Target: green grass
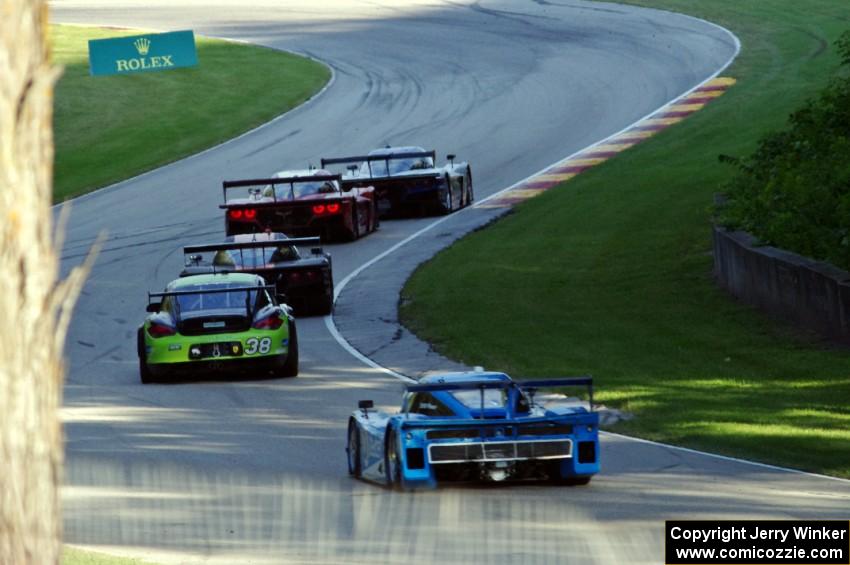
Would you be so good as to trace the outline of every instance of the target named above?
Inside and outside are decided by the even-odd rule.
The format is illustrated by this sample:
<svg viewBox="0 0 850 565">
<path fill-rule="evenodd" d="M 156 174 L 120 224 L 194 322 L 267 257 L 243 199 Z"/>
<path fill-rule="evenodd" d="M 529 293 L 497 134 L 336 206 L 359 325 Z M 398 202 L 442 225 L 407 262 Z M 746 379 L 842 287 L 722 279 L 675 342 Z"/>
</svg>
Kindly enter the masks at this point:
<svg viewBox="0 0 850 565">
<path fill-rule="evenodd" d="M 616 425 L 617 431 L 655 440 L 850 478 L 850 352 L 823 344 L 734 301 L 713 283 L 709 215 L 713 194 L 733 170 L 717 161 L 718 154 L 743 155 L 751 152 L 762 132 L 784 127 L 788 114 L 819 90 L 838 69 L 838 59 L 830 45 L 850 24 L 847 2 L 831 0 L 714 0 L 710 2 L 660 0 L 627 2 L 689 13 L 725 25 L 743 40 L 743 53 L 727 74 L 740 80 L 727 94 L 687 120 L 552 191 L 521 204 L 511 216 L 464 239 L 421 267 L 404 288 L 401 315 L 406 325 L 451 358 L 524 376 L 594 373 L 600 402 L 634 412 L 636 419 Z"/>
<path fill-rule="evenodd" d="M 62 565 L 150 565 L 150 562 L 129 558 L 125 558 L 112 556 L 95 552 L 84 551 L 79 549 L 65 546 L 63 549 L 63 553 L 61 561 Z"/>
<path fill-rule="evenodd" d="M 54 62 L 65 66 L 65 71 L 56 88 L 54 123 L 56 148 L 54 200 L 60 201 L 121 180 L 189 155 L 238 135 L 307 100 L 329 80 L 330 72 L 325 66 L 311 60 L 269 49 L 204 38 L 196 38 L 198 67 L 120 76 L 89 76 L 87 40 L 137 34 L 141 32 L 69 26 L 51 26 Z"/>
</svg>

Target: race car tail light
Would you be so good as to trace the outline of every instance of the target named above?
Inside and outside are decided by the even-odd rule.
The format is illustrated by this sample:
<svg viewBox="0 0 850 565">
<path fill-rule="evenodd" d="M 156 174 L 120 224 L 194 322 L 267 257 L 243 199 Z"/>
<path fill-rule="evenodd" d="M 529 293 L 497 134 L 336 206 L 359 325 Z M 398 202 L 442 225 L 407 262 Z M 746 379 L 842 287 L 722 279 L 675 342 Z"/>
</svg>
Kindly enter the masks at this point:
<svg viewBox="0 0 850 565">
<path fill-rule="evenodd" d="M 152 322 L 148 328 L 147 331 L 150 336 L 154 338 L 157 338 L 175 335 L 176 329 L 173 327 L 163 324 Z"/>
<path fill-rule="evenodd" d="M 313 270 L 305 272 L 306 276 L 310 281 L 314 281 L 318 280 L 320 274 L 316 271 L 311 271 Z"/>
<path fill-rule="evenodd" d="M 256 219 L 257 215 L 257 210 L 252 208 L 247 208 L 245 209 L 230 209 L 228 212 L 228 216 L 231 220 L 242 221 L 252 221 Z"/>
<path fill-rule="evenodd" d="M 254 329 L 258 329 L 275 330 L 281 327 L 283 323 L 283 319 L 277 314 L 272 315 L 256 321 L 253 325 Z"/>
<path fill-rule="evenodd" d="M 289 281 L 292 283 L 299 283 L 302 281 L 303 277 L 301 273 L 299 272 L 294 272 L 289 274 Z"/>
<path fill-rule="evenodd" d="M 341 208 L 340 203 L 336 202 L 326 204 L 317 204 L 312 206 L 312 210 L 315 216 L 319 216 L 339 214 L 341 212 Z"/>
</svg>

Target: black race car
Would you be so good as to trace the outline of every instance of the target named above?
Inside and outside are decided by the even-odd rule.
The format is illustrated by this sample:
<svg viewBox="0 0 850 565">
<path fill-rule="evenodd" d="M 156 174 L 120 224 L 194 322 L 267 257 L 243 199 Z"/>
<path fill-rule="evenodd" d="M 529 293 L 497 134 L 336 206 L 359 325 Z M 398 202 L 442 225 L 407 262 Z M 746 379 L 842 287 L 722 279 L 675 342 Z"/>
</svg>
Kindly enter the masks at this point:
<svg viewBox="0 0 850 565">
<path fill-rule="evenodd" d="M 292 306 L 299 315 L 310 314 L 326 315 L 332 311 L 334 291 L 331 256 L 320 247 L 320 238 L 289 238 L 284 233 L 263 233 L 229 236 L 224 243 L 184 246 L 185 267 L 180 276 L 219 272 L 246 272 L 261 275 L 269 285 L 274 285 L 279 299 Z M 311 246 L 309 255 L 300 251 L 298 245 Z"/>
<path fill-rule="evenodd" d="M 419 147 L 388 147 L 372 150 L 368 155 L 321 159 L 322 169 L 331 166 L 346 165 L 347 173 L 341 177 L 342 190 L 352 190 L 369 186 L 374 187 L 374 196 L 379 215 L 384 216 L 402 214 L 414 211 L 448 214 L 459 208 L 470 205 L 474 199 L 471 168 L 467 162 L 454 163 L 455 155 L 448 155 L 449 163 L 439 167 L 435 164 L 436 151 L 426 151 Z"/>
</svg>

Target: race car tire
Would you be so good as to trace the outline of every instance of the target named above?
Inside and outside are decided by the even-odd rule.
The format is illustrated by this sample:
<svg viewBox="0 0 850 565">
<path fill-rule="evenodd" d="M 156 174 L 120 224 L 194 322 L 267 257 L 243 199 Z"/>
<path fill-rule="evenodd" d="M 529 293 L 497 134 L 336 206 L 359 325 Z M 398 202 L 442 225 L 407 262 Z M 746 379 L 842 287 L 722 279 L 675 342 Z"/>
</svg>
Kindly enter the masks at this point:
<svg viewBox="0 0 850 565">
<path fill-rule="evenodd" d="M 297 332 L 295 324 L 291 322 L 289 324 L 289 350 L 285 360 L 279 372 L 279 376 L 284 377 L 296 377 L 299 372 L 299 356 Z"/>
<path fill-rule="evenodd" d="M 403 485 L 402 483 L 401 470 L 398 460 L 397 444 L 395 431 L 390 428 L 386 434 L 384 457 L 384 470 L 387 487 L 391 489 L 402 489 Z"/>
<path fill-rule="evenodd" d="M 474 196 L 473 185 L 472 180 L 471 167 L 468 167 L 466 175 L 464 184 L 465 188 L 466 196 L 464 207 L 471 205 L 474 200 Z"/>
<path fill-rule="evenodd" d="M 379 214 L 378 215 L 377 205 L 374 200 L 372 201 L 371 210 L 372 223 L 371 232 L 376 231 L 379 227 L 380 223 Z"/>
<path fill-rule="evenodd" d="M 154 377 L 149 368 L 146 362 L 143 357 L 139 357 L 139 367 L 140 379 L 142 384 L 147 384 L 159 382 Z"/>
<path fill-rule="evenodd" d="M 591 481 L 592 477 L 586 476 L 588 477 L 577 477 L 561 478 L 556 481 L 556 484 L 563 486 L 584 486 L 588 485 Z"/>
<path fill-rule="evenodd" d="M 328 315 L 332 313 L 333 307 L 333 290 L 330 295 L 325 295 L 317 299 L 314 305 L 314 312 L 319 315 Z"/>
<path fill-rule="evenodd" d="M 349 241 L 355 241 L 361 237 L 359 219 L 359 213 L 356 204 L 353 206 L 352 215 L 352 229 L 349 235 Z"/>
<path fill-rule="evenodd" d="M 584 486 L 589 484 L 593 476 L 569 476 L 565 477 L 561 475 L 560 467 L 560 463 L 559 461 L 552 464 L 548 473 L 549 474 L 550 482 L 555 485 L 562 486 Z"/>
<path fill-rule="evenodd" d="M 139 328 L 137 332 L 137 350 L 139 361 L 139 371 L 142 384 L 148 384 L 156 381 L 146 362 L 145 357 L 146 354 L 144 344 L 143 329 Z"/>
<path fill-rule="evenodd" d="M 453 197 L 453 193 L 450 180 L 447 174 L 445 178 L 447 187 L 446 191 L 442 200 L 439 204 L 439 213 L 443 215 L 447 215 L 451 213 L 454 208 Z"/>
<path fill-rule="evenodd" d="M 360 438 L 355 419 L 350 417 L 348 429 L 348 442 L 346 450 L 347 455 L 348 469 L 349 474 L 356 478 L 360 478 L 362 474 L 362 468 Z"/>
</svg>

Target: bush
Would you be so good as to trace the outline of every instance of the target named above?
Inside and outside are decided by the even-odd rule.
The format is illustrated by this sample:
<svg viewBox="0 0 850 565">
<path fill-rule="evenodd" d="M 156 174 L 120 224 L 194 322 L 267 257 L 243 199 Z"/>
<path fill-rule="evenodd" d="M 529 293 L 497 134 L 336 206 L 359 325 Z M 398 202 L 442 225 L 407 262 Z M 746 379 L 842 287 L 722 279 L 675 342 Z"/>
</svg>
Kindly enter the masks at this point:
<svg viewBox="0 0 850 565">
<path fill-rule="evenodd" d="M 789 129 L 769 134 L 761 139 L 755 153 L 742 159 L 721 155 L 721 161 L 733 164 L 739 173 L 723 187 L 727 199 L 718 212 L 719 221 L 728 227 L 747 230 L 765 243 L 787 249 L 813 258 L 830 262 L 850 271 L 850 76 L 835 77 L 817 99 L 808 101 L 802 108 L 791 115 Z M 850 30 L 835 43 L 844 66 L 850 67 Z"/>
</svg>

